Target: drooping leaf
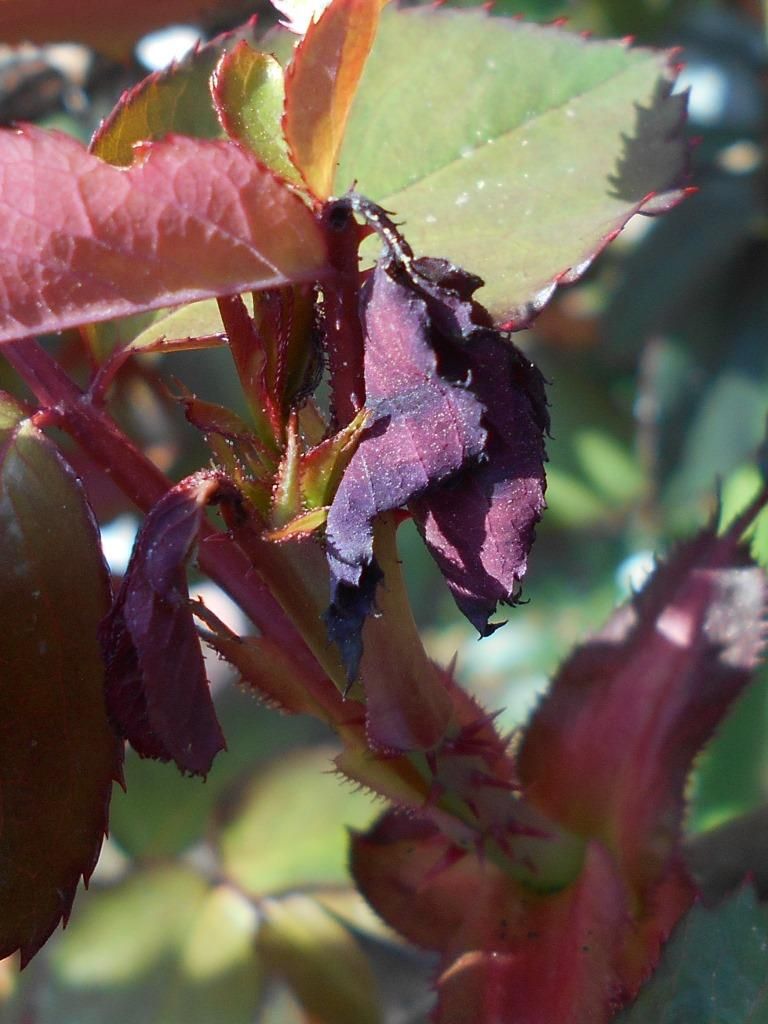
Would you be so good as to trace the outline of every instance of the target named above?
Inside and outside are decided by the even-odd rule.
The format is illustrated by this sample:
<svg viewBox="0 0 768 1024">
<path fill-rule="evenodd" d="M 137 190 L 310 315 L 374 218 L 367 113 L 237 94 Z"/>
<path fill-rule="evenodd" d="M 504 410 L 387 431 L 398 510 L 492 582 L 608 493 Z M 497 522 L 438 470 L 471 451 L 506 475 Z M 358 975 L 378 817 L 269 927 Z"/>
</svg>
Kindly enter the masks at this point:
<svg viewBox="0 0 768 1024">
<path fill-rule="evenodd" d="M 0 169 L 5 229 L 0 247 L 0 277 L 4 297 L 0 309 L 0 341 L 203 298 L 311 279 L 323 273 L 325 246 L 319 227 L 305 204 L 234 143 L 176 138 L 145 145 L 129 168 L 114 168 L 88 153 L 73 138 L 29 127 L 0 134 Z"/>
<path fill-rule="evenodd" d="M 577 834 L 599 837 L 617 857 L 623 874 L 642 899 L 665 871 L 679 840 L 684 786 L 693 759 L 748 681 L 764 645 L 766 596 L 765 576 L 738 544 L 744 521 L 720 538 L 709 528 L 679 549 L 654 575 L 641 593 L 615 613 L 605 628 L 567 660 L 526 730 L 518 765 L 529 798 L 564 826 Z"/>
<path fill-rule="evenodd" d="M 332 579 L 332 602 L 328 617 L 332 638 L 341 644 L 352 672 L 359 655 L 359 630 L 372 605 L 378 575 L 370 552 L 373 516 L 406 504 L 410 508 L 460 607 L 484 636 L 493 631 L 488 621 L 498 602 L 515 603 L 537 523 L 544 506 L 544 434 L 549 424 L 543 380 L 537 369 L 507 340 L 491 328 L 488 313 L 471 298 L 481 279 L 439 259 L 411 260 L 406 243 L 380 210 L 354 196 L 339 203 L 357 204 L 383 234 L 393 255 L 378 264 L 362 300 L 366 330 L 365 364 L 366 404 L 372 419 L 343 478 L 329 513 L 326 535 Z"/>
<path fill-rule="evenodd" d="M 0 0 L 0 36 L 8 45 L 32 41 L 41 44 L 59 41 L 85 43 L 111 57 L 122 60 L 130 55 L 133 45 L 140 36 L 155 28 L 181 22 L 197 22 L 203 14 L 215 15 L 221 0 L 139 0 L 131 4 L 110 0 L 59 0 L 52 4 L 47 0 Z"/>
<path fill-rule="evenodd" d="M 516 603 L 520 582 L 527 569 L 527 558 L 533 542 L 535 526 L 544 510 L 544 434 L 549 424 L 543 380 L 537 368 L 512 344 L 491 330 L 475 330 L 464 354 L 469 388 L 483 405 L 488 437 L 481 465 L 466 467 L 460 475 L 414 501 L 412 508 L 417 523 L 460 608 L 483 636 L 497 628 L 488 622 L 498 603 Z M 459 293 L 453 307 L 460 316 L 461 307 L 470 307 L 469 298 L 477 283 L 469 276 L 440 267 L 437 260 L 439 283 L 450 281 Z"/>
<path fill-rule="evenodd" d="M 430 330 L 430 321 L 426 302 L 383 263 L 376 268 L 364 302 L 367 337 L 365 356 L 366 404 L 372 416 L 338 488 L 328 515 L 326 537 L 332 589 L 328 631 L 343 651 L 352 678 L 355 674 L 360 654 L 359 633 L 372 604 L 378 573 L 373 560 L 373 521 L 376 515 L 402 506 L 434 484 L 456 473 L 468 459 L 480 455 L 487 436 L 481 424 L 482 406 L 466 387 L 440 375 Z"/>
<path fill-rule="evenodd" d="M 281 122 L 284 103 L 284 89 L 283 68 L 273 55 L 256 51 L 244 40 L 223 55 L 216 67 L 211 80 L 211 92 L 221 126 L 230 137 L 248 147 L 259 160 L 290 181 L 300 185 L 302 179 L 289 157 Z"/>
<path fill-rule="evenodd" d="M 142 756 L 174 761 L 182 771 L 206 775 L 216 754 L 226 746 L 214 710 L 188 596 L 186 566 L 197 542 L 206 506 L 222 486 L 214 474 L 200 474 L 175 485 L 151 511 L 143 525 L 113 607 L 99 630 L 107 668 L 107 707 L 114 726 Z"/>
<path fill-rule="evenodd" d="M 382 0 L 333 0 L 317 21 L 310 24 L 286 73 L 284 129 L 292 161 L 299 170 L 310 191 L 323 201 L 331 195 L 337 161 L 352 101 L 376 32 Z M 353 183 L 351 177 L 345 189 Z"/>
<path fill-rule="evenodd" d="M 253 944 L 257 923 L 255 910 L 242 896 L 226 885 L 211 887 L 198 873 L 185 866 L 173 865 L 140 870 L 114 885 L 89 892 L 79 913 L 51 951 L 51 972 L 36 980 L 35 996 L 40 1008 L 36 1015 L 39 1024 L 81 1024 L 111 1020 L 126 1024 L 204 1024 L 219 1021 L 229 1024 L 249 1024 L 254 1020 L 262 993 L 263 976 Z M 33 992 L 21 988 L 19 1017 L 11 1012 L 9 1024 L 22 1024 L 24 1004 Z"/>
<path fill-rule="evenodd" d="M 383 11 L 377 37 L 353 104 L 334 182 L 338 194 L 357 181 L 356 189 L 397 214 L 416 253 L 436 253 L 479 274 L 487 282 L 479 298 L 498 320 L 523 320 L 543 302 L 555 282 L 573 280 L 635 212 L 668 206 L 677 199 L 685 170 L 685 146 L 680 134 L 686 98 L 670 95 L 673 72 L 664 53 L 587 39 L 562 27 L 527 24 L 477 11 L 426 8 L 406 10 L 392 5 Z"/>
<path fill-rule="evenodd" d="M 124 94 L 108 117 L 100 124 L 91 141 L 91 152 L 111 164 L 128 166 L 134 161 L 134 145 L 144 141 L 159 140 L 172 133 L 207 139 L 222 137 L 223 133 L 211 98 L 210 79 L 221 56 L 231 50 L 241 39 L 252 40 L 255 36 L 256 22 L 254 18 L 240 29 L 220 35 L 202 47 L 196 47 L 187 55 L 164 70 L 150 75 Z"/>
<path fill-rule="evenodd" d="M 382 1017 L 375 977 L 365 956 L 349 930 L 311 897 L 296 893 L 280 899 L 266 901 L 263 905 L 263 920 L 258 931 L 258 948 L 266 966 L 289 985 L 312 1020 L 320 1024 L 380 1024 Z"/>
<path fill-rule="evenodd" d="M 668 1021 L 677 1024 L 719 1024 L 726 1021 L 759 1023 L 768 1019 L 768 990 L 765 983 L 766 950 L 768 946 L 768 922 L 764 908 L 757 904 L 754 893 L 748 886 L 716 908 L 708 909 L 701 905 L 694 906 L 680 923 L 664 951 L 660 964 L 631 1007 L 616 1019 L 617 1024 L 649 1024 Z"/>
<path fill-rule="evenodd" d="M 119 777 L 121 748 L 107 721 L 103 692 L 104 671 L 96 635 L 98 623 L 109 607 L 109 575 L 101 552 L 98 529 L 79 481 L 51 443 L 31 425 L 22 406 L 7 396 L 0 396 L 0 613 L 2 624 L 0 642 L 0 864 L 0 958 L 20 949 L 23 963 L 30 959 L 62 919 L 67 920 L 80 877 L 88 880 L 102 845 L 113 778 Z"/>
</svg>

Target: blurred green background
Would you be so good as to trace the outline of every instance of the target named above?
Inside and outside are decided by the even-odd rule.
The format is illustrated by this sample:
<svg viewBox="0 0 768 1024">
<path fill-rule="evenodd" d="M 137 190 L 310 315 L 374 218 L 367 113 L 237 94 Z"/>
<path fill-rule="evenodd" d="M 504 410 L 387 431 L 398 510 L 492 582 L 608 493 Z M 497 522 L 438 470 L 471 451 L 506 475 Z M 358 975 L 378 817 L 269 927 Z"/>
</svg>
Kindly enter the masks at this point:
<svg viewBox="0 0 768 1024">
<path fill-rule="evenodd" d="M 658 556 L 716 514 L 727 521 L 757 489 L 768 398 L 768 172 L 766 154 L 768 64 L 760 3 L 744 0 L 498 0 L 494 11 L 547 21 L 564 15 L 576 27 L 603 36 L 635 36 L 637 43 L 681 47 L 682 85 L 691 88 L 692 180 L 700 191 L 660 220 L 636 218 L 578 285 L 559 292 L 533 329 L 517 337 L 551 383 L 552 438 L 549 445 L 549 509 L 538 533 L 525 590 L 528 603 L 510 612 L 508 626 L 480 643 L 459 615 L 414 529 L 402 529 L 403 554 L 417 617 L 433 655 L 446 662 L 457 652 L 460 677 L 489 709 L 503 707 L 502 725 L 511 728 L 522 723 L 563 656 L 641 582 Z M 174 768 L 127 757 L 127 793 L 114 792 L 111 835 L 89 892 L 78 897 L 70 927 L 56 935 L 20 978 L 12 961 L 0 965 L 0 1021 L 9 1024 L 276 1024 L 311 1021 L 327 1024 L 417 1024 L 429 1012 L 431 960 L 400 945 L 348 888 L 344 826 L 364 827 L 381 807 L 331 776 L 332 738 L 313 722 L 279 716 L 239 690 L 223 666 L 214 666 L 216 695 L 229 748 L 205 782 L 181 778 Z M 691 780 L 689 826 L 694 833 L 763 806 L 768 794 L 768 674 L 764 671 L 727 720 Z M 80 75 L 33 116 L 86 138 L 123 88 L 144 72 L 84 52 Z M 124 420 L 174 476 L 196 468 L 204 457 L 182 421 L 138 370 L 125 383 Z M 172 371 L 207 399 L 239 404 L 234 382 L 218 352 L 174 356 Z M 104 522 L 122 515 L 108 537 L 119 563 L 133 528 L 115 494 L 95 488 Z M 768 565 L 768 523 L 755 529 L 754 554 Z M 20 116 L 11 85 L 5 85 L 6 121 Z M 1 386 L 14 387 L 2 370 Z"/>
</svg>

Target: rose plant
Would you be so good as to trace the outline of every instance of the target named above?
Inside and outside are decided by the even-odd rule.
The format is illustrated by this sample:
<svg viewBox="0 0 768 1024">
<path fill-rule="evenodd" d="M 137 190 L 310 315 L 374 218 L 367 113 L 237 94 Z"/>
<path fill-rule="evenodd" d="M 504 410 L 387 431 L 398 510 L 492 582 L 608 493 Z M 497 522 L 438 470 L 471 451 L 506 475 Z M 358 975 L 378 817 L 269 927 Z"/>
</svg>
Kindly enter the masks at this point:
<svg viewBox="0 0 768 1024">
<path fill-rule="evenodd" d="M 127 92 L 86 147 L 66 136 L 25 125 L 0 133 L 0 190 L 5 218 L 0 250 L 0 335 L 3 353 L 35 400 L 2 395 L 0 468 L 2 663 L 0 953 L 29 961 L 70 911 L 78 881 L 91 875 L 105 834 L 112 783 L 120 780 L 124 746 L 202 777 L 227 747 L 207 681 L 200 639 L 235 667 L 246 686 L 283 713 L 317 717 L 338 735 L 337 773 L 388 802 L 376 824 L 351 836 L 351 874 L 370 905 L 400 935 L 437 955 L 435 1022 L 606 1022 L 635 998 L 698 892 L 681 854 L 684 789 L 693 760 L 750 678 L 764 644 L 765 580 L 740 541 L 767 499 L 764 493 L 723 533 L 711 525 L 660 564 L 647 585 L 566 661 L 527 726 L 514 739 L 423 649 L 401 575 L 397 527 L 412 519 L 459 608 L 483 637 L 499 628 L 498 606 L 517 604 L 544 499 L 548 406 L 545 380 L 511 336 L 530 324 L 558 286 L 576 280 L 633 216 L 665 213 L 686 195 L 685 96 L 673 94 L 674 56 L 469 10 L 383 8 L 379 0 L 333 0 L 298 38 L 286 28 L 260 38 L 252 21 Z M 219 347 L 229 349 L 247 407 L 246 416 L 182 388 L 176 400 L 208 445 L 211 461 L 178 481 L 169 480 L 118 424 L 109 403 L 122 375 L 144 355 Z M 113 594 L 93 514 L 62 431 L 146 514 L 125 575 Z M 259 635 L 238 635 L 189 592 L 188 569 L 193 560 L 242 607 Z M 94 361 L 87 380 L 75 379 L 34 335 L 79 329 Z M 126 343 L 98 345 L 103 323 L 119 317 Z"/>
</svg>

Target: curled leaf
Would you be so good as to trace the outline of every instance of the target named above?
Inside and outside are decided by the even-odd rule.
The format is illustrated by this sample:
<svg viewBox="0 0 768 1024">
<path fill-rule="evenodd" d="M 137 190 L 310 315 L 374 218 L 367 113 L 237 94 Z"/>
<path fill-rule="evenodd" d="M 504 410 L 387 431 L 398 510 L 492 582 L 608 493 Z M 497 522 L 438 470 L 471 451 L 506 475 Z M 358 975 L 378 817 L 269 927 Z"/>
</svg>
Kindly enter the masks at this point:
<svg viewBox="0 0 768 1024">
<path fill-rule="evenodd" d="M 114 726 L 142 756 L 174 761 L 182 771 L 206 775 L 216 754 L 226 747 L 212 703 L 188 593 L 186 565 L 196 545 L 206 506 L 217 494 L 222 482 L 213 474 L 198 474 L 173 487 L 150 512 L 142 527 L 114 605 L 100 627 L 100 638 L 107 667 L 107 708 Z"/>
<path fill-rule="evenodd" d="M 529 798 L 571 831 L 601 838 L 619 860 L 623 874 L 642 899 L 669 867 L 679 842 L 685 783 L 693 760 L 737 696 L 748 683 L 765 641 L 766 582 L 763 571 L 753 565 L 733 530 L 720 538 L 709 528 L 683 546 L 657 570 L 643 591 L 614 614 L 602 631 L 568 658 L 526 730 L 519 758 L 519 770 Z"/>
<path fill-rule="evenodd" d="M 486 436 L 481 423 L 482 407 L 464 384 L 441 376 L 431 334 L 427 303 L 383 263 L 377 266 L 363 304 L 367 333 L 365 360 L 366 403 L 371 417 L 338 488 L 328 515 L 326 538 L 333 596 L 328 614 L 330 634 L 344 650 L 352 677 L 357 670 L 359 630 L 372 604 L 378 574 L 373 561 L 373 519 L 380 513 L 404 506 L 430 486 L 457 472 L 467 460 L 481 454 Z"/>
<path fill-rule="evenodd" d="M 322 201 L 331 194 L 334 174 L 348 116 L 361 74 L 374 40 L 382 0 L 333 0 L 316 22 L 312 22 L 297 49 L 286 75 L 284 129 L 292 160 L 312 193 Z"/>
<path fill-rule="evenodd" d="M 241 40 L 233 49 L 223 54 L 211 78 L 211 92 L 220 123 L 227 135 L 247 147 L 265 164 L 287 179 L 299 185 L 301 178 L 288 155 L 281 122 L 284 104 L 283 68 L 274 56 L 254 50 L 246 40 Z"/>
<path fill-rule="evenodd" d="M 338 488 L 329 513 L 326 538 L 333 592 L 328 618 L 331 637 L 340 645 L 353 675 L 359 658 L 359 632 L 373 605 L 378 575 L 372 552 L 373 520 L 379 513 L 408 506 L 461 609 L 484 636 L 495 629 L 487 623 L 498 602 L 514 603 L 544 502 L 544 433 L 549 425 L 542 376 L 517 348 L 490 327 L 489 315 L 471 298 L 481 280 L 441 260 L 415 260 L 381 211 L 353 196 L 346 201 L 370 214 L 394 254 L 378 263 L 362 299 L 366 331 L 365 368 L 366 403 L 371 419 Z"/>
</svg>

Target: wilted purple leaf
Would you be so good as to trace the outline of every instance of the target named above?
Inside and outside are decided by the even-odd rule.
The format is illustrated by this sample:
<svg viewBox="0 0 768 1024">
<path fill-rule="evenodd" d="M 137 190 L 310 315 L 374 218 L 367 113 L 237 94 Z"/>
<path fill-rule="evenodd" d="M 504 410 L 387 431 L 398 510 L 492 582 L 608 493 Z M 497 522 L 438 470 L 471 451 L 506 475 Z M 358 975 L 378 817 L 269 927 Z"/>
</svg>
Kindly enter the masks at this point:
<svg viewBox="0 0 768 1024">
<path fill-rule="evenodd" d="M 473 338 L 466 353 L 471 369 L 472 389 L 483 404 L 488 435 L 484 462 L 468 467 L 443 486 L 431 490 L 412 505 L 412 511 L 429 550 L 437 562 L 460 609 L 483 636 L 497 628 L 487 623 L 499 602 L 515 603 L 519 581 L 526 572 L 528 553 L 533 543 L 535 526 L 543 511 L 545 486 L 543 433 L 549 425 L 541 375 L 519 350 L 495 332 L 484 331 Z"/>
<path fill-rule="evenodd" d="M 114 726 L 142 756 L 174 761 L 182 771 L 206 775 L 216 754 L 225 747 L 209 691 L 188 594 L 186 564 L 193 551 L 203 520 L 204 510 L 222 484 L 214 474 L 196 474 L 171 489 L 147 516 L 114 605 L 99 629 L 106 665 L 107 709 Z"/>
<path fill-rule="evenodd" d="M 328 620 L 330 637 L 340 645 L 351 676 L 355 674 L 360 654 L 360 628 L 371 607 L 379 574 L 373 559 L 373 521 L 376 515 L 403 506 L 432 485 L 456 473 L 468 460 L 481 454 L 486 433 L 481 424 L 482 406 L 465 386 L 441 375 L 431 335 L 431 324 L 425 300 L 386 263 L 378 263 L 363 299 L 367 339 L 365 358 L 365 384 L 371 420 L 344 475 L 329 512 L 326 537 L 332 589 Z"/>
<path fill-rule="evenodd" d="M 333 598 L 328 616 L 330 637 L 340 645 L 352 675 L 360 656 L 360 629 L 372 605 L 378 577 L 372 550 L 373 518 L 381 512 L 409 506 L 460 607 L 483 635 L 492 631 L 487 622 L 499 601 L 512 603 L 525 570 L 535 526 L 544 507 L 544 433 L 549 425 L 542 376 L 507 339 L 491 328 L 488 313 L 471 298 L 481 279 L 438 259 L 410 260 L 406 242 L 397 240 L 402 253 L 380 261 L 362 298 L 366 331 L 365 376 L 367 403 L 373 418 L 340 485 L 329 514 L 327 536 Z M 370 219 L 389 245 L 395 228 L 378 208 L 354 196 L 355 209 Z"/>
</svg>

